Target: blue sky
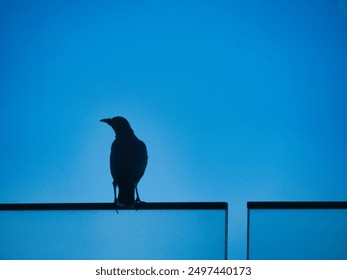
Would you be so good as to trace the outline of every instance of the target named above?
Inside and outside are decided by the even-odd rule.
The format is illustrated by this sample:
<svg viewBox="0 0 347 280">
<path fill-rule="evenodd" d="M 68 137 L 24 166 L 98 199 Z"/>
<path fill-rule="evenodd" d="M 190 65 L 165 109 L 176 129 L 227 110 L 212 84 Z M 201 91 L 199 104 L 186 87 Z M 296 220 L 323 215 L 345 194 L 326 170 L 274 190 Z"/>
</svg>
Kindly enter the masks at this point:
<svg viewBox="0 0 347 280">
<path fill-rule="evenodd" d="M 33 202 L 109 202 L 113 200 L 112 182 L 108 167 L 110 147 L 115 133 L 98 119 L 120 115 L 128 119 L 138 137 L 147 143 L 149 158 L 148 168 L 139 186 L 141 198 L 146 201 L 228 201 L 230 206 L 230 231 L 229 254 L 231 258 L 246 258 L 246 201 L 326 201 L 347 200 L 346 174 L 347 170 L 346 96 L 347 92 L 347 0 L 262 1 L 41 1 L 0 1 L 0 118 L 2 134 L 0 140 L 0 203 Z"/>
</svg>

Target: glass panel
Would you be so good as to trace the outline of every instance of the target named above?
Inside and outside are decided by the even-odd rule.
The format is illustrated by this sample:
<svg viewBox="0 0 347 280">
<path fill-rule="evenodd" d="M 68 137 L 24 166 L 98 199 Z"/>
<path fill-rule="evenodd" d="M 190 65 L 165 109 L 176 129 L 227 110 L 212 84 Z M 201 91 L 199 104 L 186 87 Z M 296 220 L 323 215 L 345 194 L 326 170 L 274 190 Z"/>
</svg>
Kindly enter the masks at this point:
<svg viewBox="0 0 347 280">
<path fill-rule="evenodd" d="M 226 242 L 226 220 L 227 210 L 214 209 L 200 210 L 173 210 L 120 210 L 118 215 L 115 210 L 57 210 L 40 211 L 32 210 L 28 211 L 4 210 L 0 211 L 0 259 L 224 259 Z"/>
<path fill-rule="evenodd" d="M 248 249 L 249 259 L 274 259 L 272 260 L 284 259 L 288 260 L 293 259 L 302 260 L 309 259 L 313 260 L 324 259 L 330 260 L 347 259 L 347 209 L 249 209 L 249 230 Z"/>
</svg>

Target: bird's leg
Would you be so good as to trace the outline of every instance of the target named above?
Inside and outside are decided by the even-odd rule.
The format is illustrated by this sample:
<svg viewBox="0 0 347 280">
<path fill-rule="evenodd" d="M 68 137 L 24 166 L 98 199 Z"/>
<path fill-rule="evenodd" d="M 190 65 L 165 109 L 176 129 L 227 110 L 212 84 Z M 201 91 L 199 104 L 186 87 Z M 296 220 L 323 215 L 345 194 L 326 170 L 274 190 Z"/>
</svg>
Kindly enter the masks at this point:
<svg viewBox="0 0 347 280">
<path fill-rule="evenodd" d="M 146 203 L 140 199 L 138 191 L 137 184 L 135 185 L 136 197 L 134 204 L 134 207 L 136 211 L 138 210 L 138 206 L 144 203 Z"/>
<path fill-rule="evenodd" d="M 115 209 L 117 213 L 118 214 L 119 214 L 118 209 L 118 204 L 117 193 L 116 188 L 117 190 L 117 184 L 116 186 L 113 182 L 114 190 L 114 199 Z"/>
<path fill-rule="evenodd" d="M 135 186 L 136 196 L 135 203 L 141 203 L 141 202 L 138 191 L 137 184 Z"/>
<path fill-rule="evenodd" d="M 119 214 L 118 209 L 118 201 L 116 196 L 114 201 L 115 207 L 115 209 L 117 213 L 118 214 Z"/>
</svg>

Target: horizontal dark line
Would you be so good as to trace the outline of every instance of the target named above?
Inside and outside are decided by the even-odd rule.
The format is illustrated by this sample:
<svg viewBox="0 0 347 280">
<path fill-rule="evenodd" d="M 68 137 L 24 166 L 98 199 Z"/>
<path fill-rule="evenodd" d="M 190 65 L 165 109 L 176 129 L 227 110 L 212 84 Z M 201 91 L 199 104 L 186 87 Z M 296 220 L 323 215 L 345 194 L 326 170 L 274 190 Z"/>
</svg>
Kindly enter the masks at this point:
<svg viewBox="0 0 347 280">
<path fill-rule="evenodd" d="M 183 210 L 228 210 L 228 203 L 224 202 L 151 202 L 149 203 L 140 203 L 133 207 L 116 206 L 114 203 L 30 203 L 8 204 L 0 204 L 0 210 L 117 210 Z"/>
<path fill-rule="evenodd" d="M 326 202 L 322 201 L 316 201 L 308 202 L 300 201 L 298 202 L 248 202 L 247 204 L 247 208 L 250 209 L 347 209 L 347 201 Z"/>
</svg>

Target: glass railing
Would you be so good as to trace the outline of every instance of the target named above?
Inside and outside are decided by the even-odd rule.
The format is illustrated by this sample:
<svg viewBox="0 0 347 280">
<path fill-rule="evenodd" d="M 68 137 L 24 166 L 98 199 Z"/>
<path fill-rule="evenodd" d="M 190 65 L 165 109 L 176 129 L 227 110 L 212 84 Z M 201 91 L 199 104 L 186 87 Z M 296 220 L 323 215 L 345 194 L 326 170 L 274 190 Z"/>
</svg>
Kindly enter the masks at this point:
<svg viewBox="0 0 347 280">
<path fill-rule="evenodd" d="M 347 260 L 347 202 L 248 202 L 248 234 L 247 257 L 248 259 L 294 260 L 338 260 L 340 259 Z"/>
<path fill-rule="evenodd" d="M 70 204 L 0 204 L 0 259 L 14 259 L 33 260 L 62 259 L 66 260 L 77 259 L 102 259 L 106 260 L 121 259 L 137 260 L 154 259 L 197 259 L 227 259 L 227 227 L 228 203 L 147 203 L 139 205 L 136 209 L 115 208 L 113 203 L 72 203 Z"/>
</svg>

